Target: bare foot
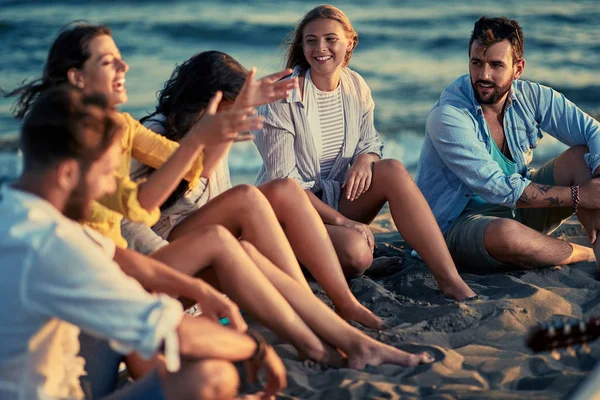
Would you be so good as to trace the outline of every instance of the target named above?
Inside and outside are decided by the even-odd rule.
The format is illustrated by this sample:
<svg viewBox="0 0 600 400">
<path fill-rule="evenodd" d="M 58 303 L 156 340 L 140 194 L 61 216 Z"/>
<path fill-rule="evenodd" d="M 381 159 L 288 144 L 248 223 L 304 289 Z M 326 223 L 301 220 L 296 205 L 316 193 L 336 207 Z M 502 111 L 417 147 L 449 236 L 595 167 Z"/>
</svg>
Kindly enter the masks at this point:
<svg viewBox="0 0 600 400">
<path fill-rule="evenodd" d="M 353 321 L 358 323 L 366 327 L 374 329 L 379 330 L 383 329 L 384 325 L 381 319 L 367 308 L 358 302 L 355 302 L 352 307 L 343 309 L 336 306 L 336 313 L 345 320 L 349 321 Z"/>
<path fill-rule="evenodd" d="M 363 369 L 368 365 L 376 366 L 385 363 L 407 366 L 415 366 L 421 364 L 431 363 L 435 360 L 433 356 L 426 352 L 417 354 L 409 353 L 367 337 L 357 346 L 353 347 L 353 351 L 348 353 L 348 364 L 349 368 L 358 369 Z"/>
<path fill-rule="evenodd" d="M 347 367 L 347 360 L 345 356 L 339 350 L 324 342 L 323 341 L 325 351 L 321 352 L 319 355 L 315 354 L 310 355 L 302 351 L 298 350 L 298 356 L 299 360 L 303 361 L 309 359 L 319 363 L 322 363 L 336 368 Z"/>
<path fill-rule="evenodd" d="M 477 295 L 461 278 L 460 281 L 456 283 L 452 284 L 445 284 L 439 283 L 440 289 L 444 296 L 460 301 L 466 300 L 470 298 L 476 297 Z"/>
</svg>

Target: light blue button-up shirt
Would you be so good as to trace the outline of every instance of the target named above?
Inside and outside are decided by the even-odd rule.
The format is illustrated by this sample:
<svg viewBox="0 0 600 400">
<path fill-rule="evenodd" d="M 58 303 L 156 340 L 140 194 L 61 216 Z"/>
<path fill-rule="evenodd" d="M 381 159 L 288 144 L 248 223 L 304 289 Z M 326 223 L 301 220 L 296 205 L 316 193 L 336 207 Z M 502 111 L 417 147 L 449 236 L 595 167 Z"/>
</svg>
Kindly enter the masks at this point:
<svg viewBox="0 0 600 400">
<path fill-rule="evenodd" d="M 492 138 L 480 106 L 475 99 L 469 74 L 459 78 L 446 88 L 430 112 L 426 126 L 426 137 L 422 148 L 417 171 L 416 182 L 427 200 L 443 233 L 460 215 L 474 193 L 490 203 L 506 206 L 514 209 L 525 188 L 531 182 L 528 178 L 528 166 L 532 159 L 534 151 L 544 131 L 568 146 L 587 145 L 590 151 L 585 156 L 585 161 L 592 172 L 600 165 L 600 123 L 578 108 L 561 94 L 548 87 L 520 79 L 513 82 L 504 116 L 504 129 L 508 146 L 512 156 L 517 165 L 517 173 L 507 176 L 490 154 L 490 149 Z"/>
</svg>

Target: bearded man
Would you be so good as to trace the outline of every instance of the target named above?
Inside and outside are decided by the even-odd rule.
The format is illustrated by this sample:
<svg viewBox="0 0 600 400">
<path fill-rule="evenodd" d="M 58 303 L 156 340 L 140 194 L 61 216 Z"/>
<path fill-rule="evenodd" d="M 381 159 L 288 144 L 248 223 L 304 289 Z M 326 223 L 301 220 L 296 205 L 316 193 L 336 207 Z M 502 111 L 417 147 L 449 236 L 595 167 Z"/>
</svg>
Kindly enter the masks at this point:
<svg viewBox="0 0 600 400">
<path fill-rule="evenodd" d="M 585 260 L 593 260 L 600 247 L 596 238 L 600 223 L 600 164 L 600 124 L 559 93 L 548 87 L 520 79 L 525 67 L 523 32 L 517 20 L 482 17 L 475 24 L 469 44 L 469 74 L 458 78 L 445 89 L 429 114 L 426 126 L 426 136 L 419 160 L 416 181 L 431 207 L 457 265 L 481 271 L 508 267 L 529 268 L 568 264 Z M 573 213 L 577 214 L 593 244 L 593 249 L 547 236 Z M 528 166 L 544 132 L 568 145 L 569 149 L 535 171 Z"/>
</svg>

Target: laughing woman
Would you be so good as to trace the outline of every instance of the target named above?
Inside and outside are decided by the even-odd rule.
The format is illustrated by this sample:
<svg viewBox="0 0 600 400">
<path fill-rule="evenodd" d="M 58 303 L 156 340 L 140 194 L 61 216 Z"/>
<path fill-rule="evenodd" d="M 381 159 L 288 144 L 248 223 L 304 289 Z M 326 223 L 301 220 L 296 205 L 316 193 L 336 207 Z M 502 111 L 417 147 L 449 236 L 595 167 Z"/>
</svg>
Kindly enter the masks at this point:
<svg viewBox="0 0 600 400">
<path fill-rule="evenodd" d="M 358 36 L 347 17 L 341 10 L 329 5 L 320 5 L 306 14 L 297 26 L 288 48 L 286 66 L 293 69 L 292 77 L 300 81 L 290 98 L 261 107 L 258 112 L 264 116 L 264 128 L 256 132 L 255 142 L 263 159 L 263 165 L 257 180 L 257 185 L 279 178 L 291 178 L 298 182 L 305 191 L 325 224 L 345 272 L 349 275 L 360 274 L 371 265 L 374 242 L 373 236 L 367 225 L 373 220 L 384 204 L 388 201 L 393 219 L 402 236 L 422 257 L 434 275 L 444 295 L 460 300 L 476 296 L 459 275 L 428 204 L 403 165 L 395 159 L 381 160 L 382 145 L 375 129 L 373 116 L 374 104 L 369 88 L 361 76 L 347 67 L 358 41 Z"/>
</svg>

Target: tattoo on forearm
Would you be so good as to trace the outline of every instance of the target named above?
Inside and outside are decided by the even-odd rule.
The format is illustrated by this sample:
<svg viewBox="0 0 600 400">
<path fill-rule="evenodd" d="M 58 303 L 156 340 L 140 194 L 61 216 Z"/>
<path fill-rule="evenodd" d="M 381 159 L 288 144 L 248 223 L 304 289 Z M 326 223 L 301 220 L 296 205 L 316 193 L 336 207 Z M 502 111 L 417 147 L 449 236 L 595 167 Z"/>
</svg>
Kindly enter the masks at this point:
<svg viewBox="0 0 600 400">
<path fill-rule="evenodd" d="M 533 202 L 537 199 L 537 195 L 536 193 L 528 194 L 526 189 L 517 202 L 517 205 L 524 206 L 525 206 L 535 203 Z"/>
<path fill-rule="evenodd" d="M 525 190 L 517 202 L 517 206 L 524 207 L 530 207 L 542 196 L 544 204 L 543 202 L 537 206 L 544 208 L 545 207 L 562 207 L 564 202 L 560 200 L 558 196 L 551 196 L 543 197 L 548 194 L 554 187 L 550 185 L 544 185 L 532 182 Z"/>
<path fill-rule="evenodd" d="M 544 199 L 544 200 L 548 201 L 549 207 L 560 207 L 562 206 L 562 202 L 559 200 L 558 196 L 554 196 L 556 197 L 548 197 Z"/>
<path fill-rule="evenodd" d="M 541 194 L 545 194 L 553 187 L 548 185 L 544 185 L 533 183 L 532 183 L 533 187 L 537 189 Z"/>
</svg>

